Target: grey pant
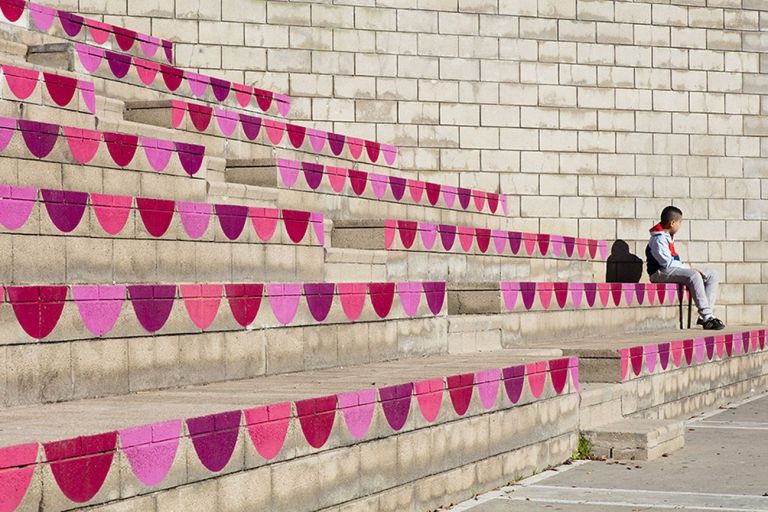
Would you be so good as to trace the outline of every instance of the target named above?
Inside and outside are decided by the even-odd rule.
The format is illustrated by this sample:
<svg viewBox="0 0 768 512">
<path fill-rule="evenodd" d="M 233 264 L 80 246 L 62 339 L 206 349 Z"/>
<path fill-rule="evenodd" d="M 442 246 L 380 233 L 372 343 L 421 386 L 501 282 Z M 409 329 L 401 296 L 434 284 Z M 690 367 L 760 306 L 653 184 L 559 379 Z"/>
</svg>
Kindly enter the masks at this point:
<svg viewBox="0 0 768 512">
<path fill-rule="evenodd" d="M 661 269 L 649 277 L 652 283 L 675 283 L 685 285 L 691 292 L 701 318 L 705 319 L 713 315 L 713 311 L 716 301 L 719 282 L 719 276 L 712 270 L 705 267 L 699 267 L 700 272 L 686 268 L 672 267 L 671 268 Z"/>
</svg>

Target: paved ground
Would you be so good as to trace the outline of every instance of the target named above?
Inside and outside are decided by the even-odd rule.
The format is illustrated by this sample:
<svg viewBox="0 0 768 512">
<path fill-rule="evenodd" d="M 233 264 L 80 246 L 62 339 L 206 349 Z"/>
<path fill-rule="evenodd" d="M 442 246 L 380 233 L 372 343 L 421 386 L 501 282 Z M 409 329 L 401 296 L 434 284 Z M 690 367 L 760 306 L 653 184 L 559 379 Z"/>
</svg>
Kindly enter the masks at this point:
<svg viewBox="0 0 768 512">
<path fill-rule="evenodd" d="M 590 462 L 565 466 L 532 478 L 516 486 L 507 487 L 455 507 L 453 512 L 537 512 L 552 511 L 575 512 L 613 512 L 683 510 L 687 512 L 720 511 L 747 512 L 768 510 L 768 396 L 762 396 L 742 403 L 731 409 L 719 410 L 688 422 L 685 449 L 657 461 L 633 463 Z"/>
</svg>

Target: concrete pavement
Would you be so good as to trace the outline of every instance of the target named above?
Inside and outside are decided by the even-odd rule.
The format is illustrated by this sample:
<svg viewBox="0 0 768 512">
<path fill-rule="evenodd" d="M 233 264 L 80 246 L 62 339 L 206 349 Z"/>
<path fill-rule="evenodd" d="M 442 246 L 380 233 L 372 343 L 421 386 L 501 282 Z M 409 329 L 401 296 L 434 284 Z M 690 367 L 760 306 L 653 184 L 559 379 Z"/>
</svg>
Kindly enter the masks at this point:
<svg viewBox="0 0 768 512">
<path fill-rule="evenodd" d="M 692 419 L 687 423 L 686 448 L 653 462 L 585 462 L 561 467 L 454 507 L 453 512 L 537 512 L 541 511 L 590 512 L 595 511 L 610 512 L 680 510 L 696 512 L 713 510 L 739 512 L 768 511 L 768 395 L 763 395 Z"/>
</svg>

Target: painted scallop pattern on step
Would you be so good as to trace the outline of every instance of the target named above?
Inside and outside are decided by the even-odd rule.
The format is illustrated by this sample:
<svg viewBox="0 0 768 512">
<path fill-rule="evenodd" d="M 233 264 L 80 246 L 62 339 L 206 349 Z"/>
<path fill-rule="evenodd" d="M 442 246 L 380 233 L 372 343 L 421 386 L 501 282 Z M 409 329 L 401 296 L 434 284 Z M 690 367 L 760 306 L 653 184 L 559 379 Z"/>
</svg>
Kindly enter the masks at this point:
<svg viewBox="0 0 768 512">
<path fill-rule="evenodd" d="M 194 177 L 201 169 L 205 155 L 205 146 L 154 139 L 127 134 L 89 130 L 21 119 L 2 117 L 0 121 L 0 153 L 7 148 L 13 137 L 20 137 L 29 153 L 36 158 L 45 159 L 51 154 L 57 145 L 70 154 L 73 161 L 80 164 L 89 164 L 94 158 L 98 150 L 103 146 L 116 167 L 125 168 L 132 164 L 140 148 L 151 168 L 158 172 L 164 172 L 170 162 L 170 156 L 175 155 L 186 174 Z"/>
<path fill-rule="evenodd" d="M 13 97 L 22 101 L 28 100 L 33 93 L 38 89 L 44 90 L 48 97 L 59 107 L 65 107 L 73 103 L 76 108 L 79 98 L 85 106 L 88 112 L 92 114 L 96 114 L 96 103 L 95 88 L 92 82 L 81 80 L 68 76 L 53 73 L 43 72 L 33 68 L 2 64 L 0 68 L 0 79 L 5 83 Z"/>
<path fill-rule="evenodd" d="M 763 352 L 766 347 L 766 330 L 754 330 L 727 334 L 714 334 L 695 338 L 655 344 L 649 344 L 621 349 L 619 353 L 620 361 L 620 372 L 621 380 L 625 381 L 687 367 Z"/>
<path fill-rule="evenodd" d="M 392 250 L 434 251 L 459 253 L 527 257 L 540 257 L 563 258 L 593 261 L 605 261 L 608 255 L 608 241 L 556 235 L 494 230 L 464 226 L 441 224 L 436 227 L 440 244 L 434 242 L 434 225 L 430 223 L 389 219 L 384 222 L 385 240 L 385 249 Z M 556 250 L 561 245 L 564 250 Z"/>
<path fill-rule="evenodd" d="M 660 305 L 676 305 L 681 298 L 681 293 L 687 296 L 687 291 L 676 284 L 629 283 L 549 282 L 500 282 L 500 291 L 505 309 L 509 312 L 537 310 L 557 310 L 588 309 L 614 307 L 632 307 Z"/>
<path fill-rule="evenodd" d="M 62 234 L 72 233 L 81 223 L 89 207 L 106 235 L 119 236 L 128 223 L 129 216 L 133 213 L 149 235 L 155 238 L 164 238 L 175 216 L 179 218 L 185 233 L 192 240 L 198 240 L 217 224 L 227 240 L 249 239 L 248 230 L 253 229 L 260 241 L 266 243 L 272 241 L 279 225 L 288 238 L 279 243 L 324 245 L 324 216 L 320 213 L 289 210 L 277 210 L 228 204 L 215 204 L 176 201 L 156 198 L 121 196 L 71 191 L 0 185 L 0 226 L 10 231 L 17 231 L 24 227 L 36 205 L 44 209 L 53 226 Z"/>
<path fill-rule="evenodd" d="M 221 104 L 229 104 L 244 108 L 253 108 L 266 113 L 273 108 L 280 117 L 288 116 L 291 105 L 291 98 L 287 95 L 185 70 L 169 64 L 164 64 L 131 55 L 80 43 L 75 43 L 75 54 L 85 71 L 90 74 L 107 74 L 118 80 L 125 80 L 133 70 L 133 75 L 138 82 L 144 85 L 162 88 L 166 91 Z M 224 131 L 233 118 L 232 114 L 226 114 L 223 121 Z M 278 125 L 285 130 L 285 122 Z"/>
<path fill-rule="evenodd" d="M 44 33 L 52 33 L 52 29 L 56 29 L 59 34 L 63 32 L 69 38 L 86 41 L 98 45 L 116 46 L 123 51 L 129 51 L 136 49 L 147 58 L 152 58 L 159 54 L 161 59 L 168 63 L 172 63 L 174 59 L 174 46 L 172 42 L 160 38 L 94 19 L 84 17 L 68 11 L 56 9 L 40 4 L 23 0 L 0 0 L 0 19 L 13 23 L 19 23 L 25 11 L 29 13 L 29 23 L 26 28 L 35 29 Z"/>
<path fill-rule="evenodd" d="M 271 326 L 307 325 L 358 321 L 367 306 L 369 313 L 366 321 L 438 316 L 443 312 L 446 290 L 445 282 L 387 283 L 251 283 L 217 284 L 213 283 L 167 284 L 20 286 L 0 287 L 0 308 L 10 308 L 21 330 L 34 340 L 41 340 L 53 335 L 66 306 L 74 310 L 86 331 L 95 337 L 109 336 L 125 309 L 132 310 L 136 323 L 122 326 L 144 335 L 162 331 L 175 308 L 188 318 L 190 332 L 207 331 L 217 319 L 226 322 L 230 329 L 255 329 Z M 299 311 L 305 312 L 300 320 L 296 321 Z"/>
<path fill-rule="evenodd" d="M 299 149 L 336 156 L 345 156 L 355 161 L 391 166 L 395 164 L 398 153 L 397 146 L 366 140 L 277 120 L 179 100 L 171 100 L 171 125 L 178 130 L 187 118 L 190 123 L 189 128 L 199 132 L 212 131 L 226 137 L 238 137 L 237 126 L 239 125 L 245 140 L 254 141 L 262 133 L 262 142 L 294 149 Z M 302 183 L 306 182 L 310 189 L 316 189 L 327 174 L 329 182 L 335 168 L 309 162 L 302 163 L 281 159 L 287 172 L 284 176 L 287 183 L 295 183 L 299 170 L 303 171 Z M 374 176 L 362 171 L 358 174 L 351 169 L 350 186 L 359 197 L 368 187 L 381 193 L 381 184 L 374 181 Z M 495 205 L 500 199 L 494 195 L 490 200 Z M 345 181 L 350 171 L 343 168 Z"/>
<path fill-rule="evenodd" d="M 245 448 L 267 462 L 279 457 L 285 447 L 292 424 L 299 434 L 291 443 L 304 443 L 313 450 L 329 449 L 332 435 L 360 441 L 368 438 L 378 409 L 384 420 L 380 427 L 394 434 L 402 430 L 427 427 L 441 416 L 448 421 L 470 414 L 482 414 L 494 408 L 513 408 L 527 390 L 526 401 L 534 401 L 543 396 L 552 397 L 574 393 L 578 388 L 578 357 L 526 364 L 519 367 L 489 369 L 450 376 L 280 403 L 125 428 L 121 430 L 40 444 L 30 443 L 0 448 L 0 512 L 13 512 L 21 507 L 36 471 L 50 471 L 59 490 L 73 504 L 96 503 L 110 473 L 120 472 L 121 479 L 134 477 L 139 483 L 150 489 L 161 485 L 175 464 L 186 464 L 194 459 L 212 476 L 223 471 L 232 460 L 238 443 L 243 439 Z M 123 470 L 112 461 L 123 458 L 128 462 Z M 185 455 L 180 451 L 181 443 L 191 448 Z M 387 435 L 386 431 L 376 430 L 375 436 Z"/>
<path fill-rule="evenodd" d="M 277 162 L 279 185 L 285 188 L 317 191 L 325 183 L 324 191 L 355 197 L 359 197 L 432 207 L 454 209 L 471 212 L 502 216 L 509 216 L 509 207 L 506 195 L 473 189 L 461 189 L 474 200 L 462 203 L 454 201 L 458 189 L 439 184 L 379 174 L 356 169 L 350 169 L 323 165 L 317 163 L 278 158 Z"/>
</svg>

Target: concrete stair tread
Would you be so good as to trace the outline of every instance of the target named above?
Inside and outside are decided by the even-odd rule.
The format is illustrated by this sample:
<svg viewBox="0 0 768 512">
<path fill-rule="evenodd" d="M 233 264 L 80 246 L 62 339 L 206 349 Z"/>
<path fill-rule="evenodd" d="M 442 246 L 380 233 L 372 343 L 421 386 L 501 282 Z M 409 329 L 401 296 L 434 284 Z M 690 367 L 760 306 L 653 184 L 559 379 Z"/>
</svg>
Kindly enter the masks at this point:
<svg viewBox="0 0 768 512">
<path fill-rule="evenodd" d="M 658 343 L 663 343 L 675 340 L 689 339 L 693 337 L 716 336 L 732 334 L 757 329 L 764 329 L 765 325 L 755 324 L 748 324 L 744 325 L 730 325 L 721 331 L 704 331 L 703 329 L 694 327 L 689 330 L 672 329 L 626 337 L 622 337 L 618 339 L 607 339 L 603 337 L 587 338 L 569 341 L 566 347 L 562 347 L 565 354 L 572 355 L 586 356 L 600 358 L 619 359 L 621 349 L 634 347 L 647 344 Z M 536 346 L 558 346 L 553 342 L 540 342 Z"/>
<path fill-rule="evenodd" d="M 624 419 L 583 431 L 582 434 L 591 444 L 593 455 L 622 460 L 652 460 L 682 448 L 685 443 L 685 421 L 650 419 Z"/>
<path fill-rule="evenodd" d="M 145 392 L 113 398 L 92 399 L 12 408 L 0 410 L 0 429 L 3 447 L 31 441 L 44 442 L 184 417 L 192 417 L 281 402 L 300 400 L 363 389 L 377 388 L 409 382 L 517 365 L 541 360 L 537 353 L 527 357 L 520 352 L 500 351 L 482 354 L 433 356 L 323 370 L 317 370 L 218 383 L 172 390 Z"/>
</svg>

